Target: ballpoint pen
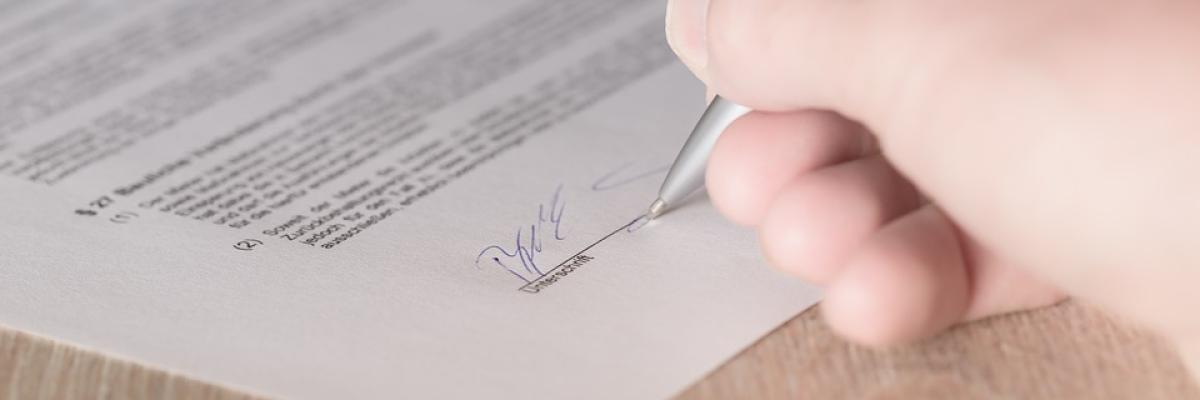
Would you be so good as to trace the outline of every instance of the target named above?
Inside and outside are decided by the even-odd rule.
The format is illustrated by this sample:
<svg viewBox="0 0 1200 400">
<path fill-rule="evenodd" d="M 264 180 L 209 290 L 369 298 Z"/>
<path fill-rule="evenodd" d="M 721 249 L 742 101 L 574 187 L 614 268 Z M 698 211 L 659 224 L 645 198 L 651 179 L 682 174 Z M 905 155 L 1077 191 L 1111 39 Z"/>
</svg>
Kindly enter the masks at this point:
<svg viewBox="0 0 1200 400">
<path fill-rule="evenodd" d="M 749 112 L 748 108 L 716 96 L 698 122 L 671 167 L 661 187 L 657 198 L 650 207 L 647 216 L 651 220 L 660 216 L 673 206 L 703 186 L 706 167 L 711 151 L 720 135 L 733 121 Z"/>
</svg>

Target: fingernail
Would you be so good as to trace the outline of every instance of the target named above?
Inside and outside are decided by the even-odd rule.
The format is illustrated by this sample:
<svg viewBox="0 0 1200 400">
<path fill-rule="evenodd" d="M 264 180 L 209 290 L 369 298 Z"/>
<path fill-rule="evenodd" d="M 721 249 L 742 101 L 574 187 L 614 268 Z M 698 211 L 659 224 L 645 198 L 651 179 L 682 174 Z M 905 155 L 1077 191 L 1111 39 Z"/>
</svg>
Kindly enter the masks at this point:
<svg viewBox="0 0 1200 400">
<path fill-rule="evenodd" d="M 674 51 L 688 68 L 702 80 L 705 80 L 705 70 L 707 66 L 707 22 L 708 0 L 669 0 L 666 23 L 666 29 L 668 41 Z"/>
</svg>

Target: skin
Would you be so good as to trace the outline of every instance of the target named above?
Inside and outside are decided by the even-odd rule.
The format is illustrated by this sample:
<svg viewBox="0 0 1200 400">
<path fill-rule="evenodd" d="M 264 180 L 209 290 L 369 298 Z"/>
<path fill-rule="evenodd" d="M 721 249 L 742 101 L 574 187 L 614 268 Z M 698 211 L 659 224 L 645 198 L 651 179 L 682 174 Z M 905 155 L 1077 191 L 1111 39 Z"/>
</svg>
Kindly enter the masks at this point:
<svg viewBox="0 0 1200 400">
<path fill-rule="evenodd" d="M 715 93 L 758 110 L 736 122 L 718 141 L 706 178 L 712 200 L 731 220 L 757 229 L 764 252 L 773 266 L 828 288 L 823 313 L 834 330 L 860 343 L 884 347 L 927 337 L 963 321 L 1053 304 L 1069 295 L 1157 331 L 1175 342 L 1194 372 L 1200 363 L 1200 145 L 1200 2 L 1180 0 L 1030 1 L 930 0 L 670 0 L 667 20 L 669 42 L 683 61 Z"/>
</svg>

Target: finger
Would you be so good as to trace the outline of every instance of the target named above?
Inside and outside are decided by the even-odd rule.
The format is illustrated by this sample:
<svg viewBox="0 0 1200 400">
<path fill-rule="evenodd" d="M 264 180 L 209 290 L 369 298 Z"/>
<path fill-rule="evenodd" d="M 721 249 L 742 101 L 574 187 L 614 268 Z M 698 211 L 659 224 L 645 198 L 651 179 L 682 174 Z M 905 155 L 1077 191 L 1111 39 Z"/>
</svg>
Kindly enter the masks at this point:
<svg viewBox="0 0 1200 400">
<path fill-rule="evenodd" d="M 836 331 L 859 342 L 875 345 L 883 345 L 905 342 L 929 336 L 954 324 L 1010 312 L 1052 305 L 1066 298 L 1062 292 L 1018 268 L 997 258 L 955 228 L 935 206 L 926 206 L 897 220 L 883 229 L 862 246 L 827 292 L 824 314 Z"/>
<path fill-rule="evenodd" d="M 666 23 L 666 31 L 668 42 L 682 62 L 700 79 L 704 80 L 703 73 L 706 67 L 706 59 L 702 55 L 706 53 L 706 18 L 708 6 L 708 0 L 668 0 Z"/>
<path fill-rule="evenodd" d="M 876 16 L 879 2 L 869 1 L 786 0 L 712 0 L 703 16 L 704 48 L 698 51 L 693 46 L 680 46 L 678 50 L 696 66 L 704 66 L 698 74 L 720 94 L 758 110 L 789 110 L 819 106 L 843 106 L 833 98 L 868 82 L 868 67 L 873 67 L 890 58 L 872 54 L 877 31 Z M 694 26 L 695 22 L 677 22 L 682 26 Z M 842 111 L 859 111 L 838 107 Z"/>
<path fill-rule="evenodd" d="M 970 301 L 963 319 L 969 321 L 1011 312 L 1049 306 L 1062 301 L 1067 297 L 1061 290 L 1011 263 L 1000 259 L 973 239 L 958 231 L 959 241 L 962 245 L 965 264 L 968 268 L 970 279 Z"/>
<path fill-rule="evenodd" d="M 724 214 L 736 223 L 752 226 L 758 225 L 771 202 L 785 185 L 804 173 L 858 157 L 872 151 L 872 138 L 857 125 L 832 113 L 811 111 L 779 114 L 753 112 L 734 122 L 720 138 L 711 155 L 706 179 L 708 191 L 713 202 Z"/>
<path fill-rule="evenodd" d="M 833 283 L 828 287 L 823 305 L 824 316 L 834 330 L 857 342 L 877 346 L 883 346 L 910 341 L 933 334 L 961 320 L 967 311 L 970 282 L 962 251 L 952 225 L 936 207 L 928 205 L 898 219 L 877 233 L 859 249 Z"/>
<path fill-rule="evenodd" d="M 916 208 L 919 204 L 919 197 L 914 188 L 879 156 L 870 156 L 806 174 L 789 183 L 773 201 L 759 229 L 759 235 L 765 254 L 772 265 L 818 284 L 828 283 L 837 276 L 854 250 L 884 224 Z"/>
</svg>

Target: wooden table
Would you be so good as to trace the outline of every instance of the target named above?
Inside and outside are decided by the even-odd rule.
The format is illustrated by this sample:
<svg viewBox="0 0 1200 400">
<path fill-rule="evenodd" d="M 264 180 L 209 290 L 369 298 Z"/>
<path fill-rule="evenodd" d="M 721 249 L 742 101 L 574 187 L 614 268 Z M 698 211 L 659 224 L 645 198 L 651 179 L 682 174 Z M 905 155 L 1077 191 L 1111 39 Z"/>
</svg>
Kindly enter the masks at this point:
<svg viewBox="0 0 1200 400">
<path fill-rule="evenodd" d="M 995 318 L 961 327 L 924 343 L 886 351 L 870 350 L 849 344 L 835 337 L 820 320 L 819 309 L 810 310 L 783 326 L 680 395 L 681 399 L 838 399 L 842 398 L 889 399 L 960 399 L 975 398 L 1034 399 L 1200 399 L 1200 390 L 1194 385 L 1170 348 L 1157 338 L 1119 323 L 1092 309 L 1070 302 L 1052 308 Z M 175 375 L 104 357 L 96 353 L 11 330 L 0 330 L 0 398 L 23 399 L 245 399 L 251 396 Z"/>
</svg>

